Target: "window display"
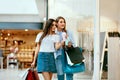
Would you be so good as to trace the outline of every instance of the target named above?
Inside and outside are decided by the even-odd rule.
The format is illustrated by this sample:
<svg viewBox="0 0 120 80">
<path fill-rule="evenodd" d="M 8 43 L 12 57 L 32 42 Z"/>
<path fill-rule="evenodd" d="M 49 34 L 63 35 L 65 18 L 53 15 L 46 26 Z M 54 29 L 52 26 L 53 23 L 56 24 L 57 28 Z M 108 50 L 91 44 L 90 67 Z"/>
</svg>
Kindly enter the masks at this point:
<svg viewBox="0 0 120 80">
<path fill-rule="evenodd" d="M 35 45 L 34 41 L 37 34 L 38 32 L 39 34 L 40 30 L 30 30 L 26 31 L 22 30 L 0 30 L 0 34 L 3 34 L 0 37 L 1 37 L 0 40 L 0 49 L 3 51 L 2 54 L 4 58 L 4 68 L 25 68 L 29 67 L 31 62 L 32 62 L 35 49 Z M 17 42 L 16 41 L 18 42 L 18 46 L 17 48 L 14 44 L 13 46 L 13 42 Z M 9 32 L 9 36 L 8 34 Z M 23 66 L 20 66 L 21 65 Z"/>
</svg>

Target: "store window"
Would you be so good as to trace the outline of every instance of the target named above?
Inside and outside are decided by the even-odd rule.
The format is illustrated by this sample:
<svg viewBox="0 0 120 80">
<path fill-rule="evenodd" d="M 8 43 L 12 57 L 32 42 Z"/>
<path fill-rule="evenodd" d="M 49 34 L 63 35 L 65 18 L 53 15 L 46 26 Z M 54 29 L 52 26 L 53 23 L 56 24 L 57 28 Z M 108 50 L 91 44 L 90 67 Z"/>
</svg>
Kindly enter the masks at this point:
<svg viewBox="0 0 120 80">
<path fill-rule="evenodd" d="M 19 60 L 20 64 L 24 64 L 24 66 L 20 66 L 19 64 L 18 68 L 25 68 L 30 67 L 30 65 L 33 59 L 35 48 L 36 44 L 35 46 L 35 41 L 36 35 L 40 32 L 42 32 L 42 30 L 38 30 L 22 29 L 0 29 L 0 50 L 2 50 L 2 55 L 4 58 L 4 68 L 13 68 L 13 66 L 9 66 L 11 65 L 7 64 L 8 60 L 7 62 L 8 59 L 9 61 L 8 56 L 10 56 L 11 53 L 10 48 L 15 45 L 12 43 L 15 41 L 19 42 L 18 43 L 18 53 L 16 54 L 17 60 L 18 62 Z"/>
</svg>

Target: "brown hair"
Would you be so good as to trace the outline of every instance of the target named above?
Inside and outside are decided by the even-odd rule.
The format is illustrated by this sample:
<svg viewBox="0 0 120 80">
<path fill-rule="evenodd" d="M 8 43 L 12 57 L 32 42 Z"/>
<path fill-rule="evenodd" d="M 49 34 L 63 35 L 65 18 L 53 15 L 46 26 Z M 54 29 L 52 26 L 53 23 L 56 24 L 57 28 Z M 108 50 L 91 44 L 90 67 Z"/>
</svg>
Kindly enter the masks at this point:
<svg viewBox="0 0 120 80">
<path fill-rule="evenodd" d="M 43 31 L 43 33 L 39 41 L 40 45 L 41 43 L 41 42 L 45 36 L 50 34 L 50 30 L 52 26 L 52 23 L 56 21 L 53 19 L 48 19 L 46 22 L 45 27 Z"/>
<path fill-rule="evenodd" d="M 66 24 L 66 22 L 64 17 L 60 16 L 59 15 L 56 19 L 57 24 L 61 18 L 62 19 L 63 19 L 65 23 Z M 66 25 L 65 26 L 63 30 L 63 32 L 67 32 L 66 29 Z"/>
</svg>

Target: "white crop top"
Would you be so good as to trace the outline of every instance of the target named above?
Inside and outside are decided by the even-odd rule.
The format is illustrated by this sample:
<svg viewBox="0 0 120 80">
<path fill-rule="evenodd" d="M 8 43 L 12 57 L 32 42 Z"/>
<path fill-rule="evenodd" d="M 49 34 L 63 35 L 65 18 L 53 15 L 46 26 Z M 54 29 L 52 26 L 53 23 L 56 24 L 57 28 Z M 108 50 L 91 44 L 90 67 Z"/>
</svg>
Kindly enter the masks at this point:
<svg viewBox="0 0 120 80">
<path fill-rule="evenodd" d="M 54 52 L 55 50 L 54 43 L 55 45 L 55 43 L 60 41 L 60 39 L 59 35 L 55 34 L 56 35 L 49 35 L 43 38 L 43 39 L 40 46 L 39 52 Z M 43 33 L 39 33 L 36 38 L 35 42 L 39 42 L 39 40 Z"/>
</svg>

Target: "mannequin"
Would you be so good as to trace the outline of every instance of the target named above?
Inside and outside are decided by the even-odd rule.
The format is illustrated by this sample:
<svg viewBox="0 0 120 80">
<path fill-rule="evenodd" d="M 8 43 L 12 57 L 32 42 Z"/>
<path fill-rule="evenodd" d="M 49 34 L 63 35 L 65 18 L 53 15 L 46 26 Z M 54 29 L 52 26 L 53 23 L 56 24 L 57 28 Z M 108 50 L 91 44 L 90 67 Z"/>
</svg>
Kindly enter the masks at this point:
<svg viewBox="0 0 120 80">
<path fill-rule="evenodd" d="M 18 41 L 13 41 L 13 45 L 10 47 L 10 54 L 7 56 L 7 60 L 8 62 L 7 62 L 7 68 L 9 65 L 10 60 L 12 60 L 13 63 L 10 64 L 10 66 L 11 68 L 14 68 L 16 64 L 17 65 L 17 56 L 16 55 L 18 53 L 19 50 L 19 48 L 18 48 Z M 14 63 L 14 64 L 13 64 Z"/>
</svg>

